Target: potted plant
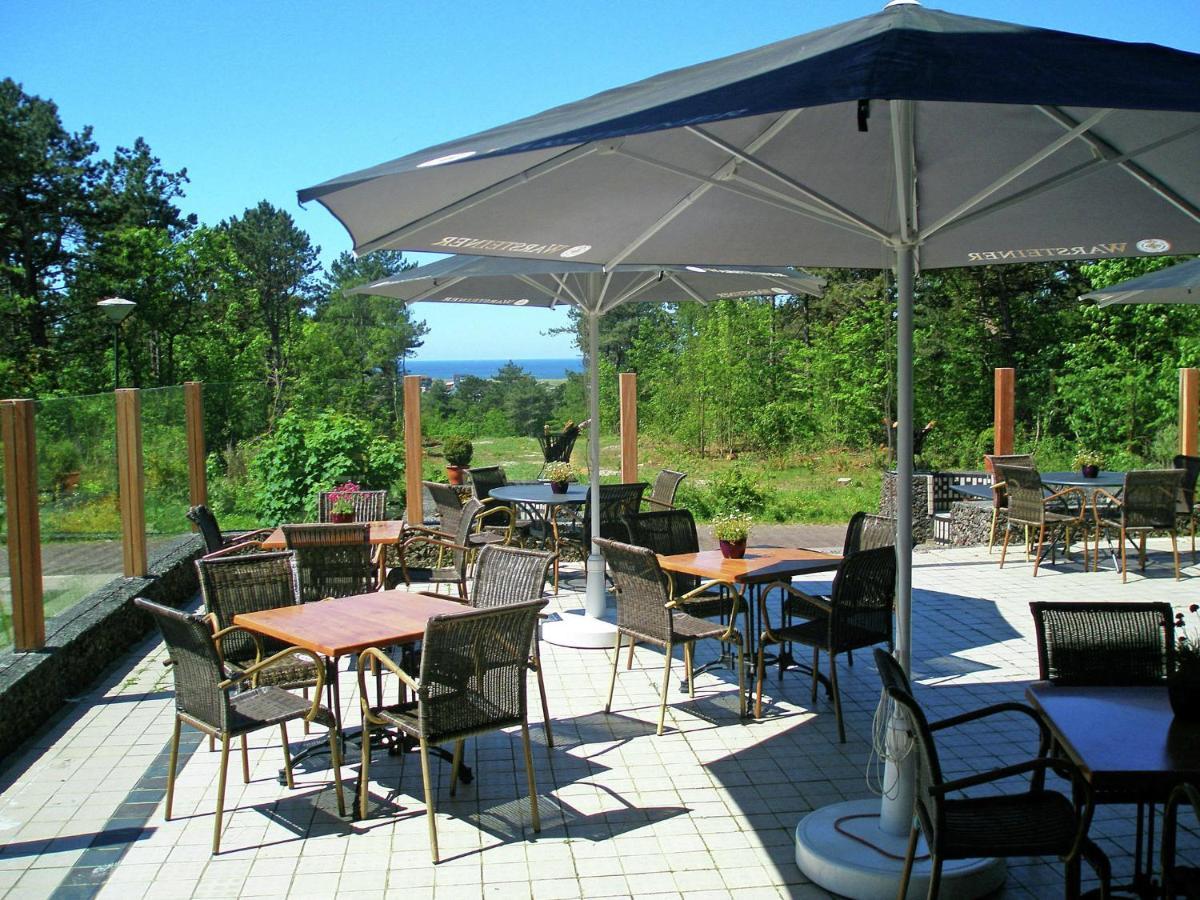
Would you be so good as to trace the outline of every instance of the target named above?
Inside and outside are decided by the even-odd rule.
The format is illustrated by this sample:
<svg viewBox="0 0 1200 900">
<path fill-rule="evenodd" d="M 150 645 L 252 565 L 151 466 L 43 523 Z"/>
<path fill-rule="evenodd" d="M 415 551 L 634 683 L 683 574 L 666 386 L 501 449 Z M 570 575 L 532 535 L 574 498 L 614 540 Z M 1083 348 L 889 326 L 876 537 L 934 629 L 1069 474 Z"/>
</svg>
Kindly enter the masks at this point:
<svg viewBox="0 0 1200 900">
<path fill-rule="evenodd" d="M 713 521 L 713 535 L 718 539 L 722 555 L 727 558 L 740 559 L 744 557 L 747 540 L 752 523 L 752 519 L 749 515 L 739 512 L 734 512 L 729 514 L 716 516 Z"/>
<path fill-rule="evenodd" d="M 1174 669 L 1168 684 L 1169 699 L 1175 716 L 1181 719 L 1200 722 L 1200 634 L 1187 632 L 1184 613 L 1177 613 L 1175 618 L 1176 646 Z M 1188 611 L 1195 616 L 1200 610 L 1200 605 L 1191 604 Z"/>
<path fill-rule="evenodd" d="M 1083 476 L 1089 478 L 1093 478 L 1097 477 L 1104 463 L 1104 459 L 1101 453 L 1084 449 L 1079 451 L 1074 458 L 1074 465 L 1079 468 Z"/>
<path fill-rule="evenodd" d="M 462 485 L 464 481 L 464 471 L 469 465 L 473 455 L 473 446 L 470 440 L 460 436 L 450 436 L 443 441 L 443 453 L 446 463 L 446 469 L 449 483 L 453 485 Z"/>
<path fill-rule="evenodd" d="M 574 471 L 572 465 L 567 462 L 558 461 L 547 464 L 544 471 L 544 476 L 549 482 L 553 493 L 566 493 L 569 485 L 574 479 Z"/>
<path fill-rule="evenodd" d="M 349 523 L 355 521 L 355 508 L 352 496 L 360 490 L 359 485 L 349 480 L 333 488 L 331 494 L 330 521 L 334 523 Z"/>
</svg>

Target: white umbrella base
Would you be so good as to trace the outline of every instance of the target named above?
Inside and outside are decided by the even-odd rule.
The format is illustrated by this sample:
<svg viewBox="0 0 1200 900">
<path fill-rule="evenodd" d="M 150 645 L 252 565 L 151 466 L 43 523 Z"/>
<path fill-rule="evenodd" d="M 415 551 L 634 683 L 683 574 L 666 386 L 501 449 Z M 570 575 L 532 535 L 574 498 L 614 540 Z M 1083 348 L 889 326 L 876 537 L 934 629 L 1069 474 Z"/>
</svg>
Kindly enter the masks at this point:
<svg viewBox="0 0 1200 900">
<path fill-rule="evenodd" d="M 885 833 L 879 829 L 880 800 L 874 798 L 837 803 L 814 811 L 798 822 L 795 837 L 795 859 L 801 871 L 816 884 L 834 894 L 858 900 L 894 900 L 897 894 L 908 837 Z M 984 896 L 999 888 L 1006 879 L 1006 867 L 1003 859 L 947 860 L 943 866 L 940 896 L 965 900 Z M 927 897 L 930 868 L 928 859 L 915 863 L 907 894 L 910 900 Z M 918 861 L 927 851 L 923 838 L 918 846 Z"/>
<path fill-rule="evenodd" d="M 541 626 L 542 639 L 549 643 L 559 646 L 583 649 L 611 649 L 616 646 L 617 630 L 616 625 L 603 619 L 593 617 L 581 612 L 562 612 L 558 621 L 547 621 Z"/>
</svg>

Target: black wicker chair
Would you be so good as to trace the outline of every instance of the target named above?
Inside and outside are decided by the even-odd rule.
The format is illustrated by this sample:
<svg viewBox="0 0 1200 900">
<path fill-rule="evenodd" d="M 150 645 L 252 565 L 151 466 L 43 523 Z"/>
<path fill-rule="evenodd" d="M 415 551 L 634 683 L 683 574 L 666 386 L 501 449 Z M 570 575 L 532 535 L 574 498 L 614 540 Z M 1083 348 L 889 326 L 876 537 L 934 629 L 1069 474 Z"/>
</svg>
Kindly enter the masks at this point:
<svg viewBox="0 0 1200 900">
<path fill-rule="evenodd" d="M 1184 474 L 1181 483 L 1181 494 L 1178 505 L 1178 517 L 1188 519 L 1193 564 L 1196 562 L 1196 529 L 1197 523 L 1196 490 L 1197 481 L 1200 477 L 1200 457 L 1185 455 L 1174 456 L 1173 464 L 1175 468 L 1183 470 Z"/>
<path fill-rule="evenodd" d="M 1110 869 L 1106 855 L 1087 836 L 1095 802 L 1090 788 L 1081 771 L 1070 762 L 1045 756 L 1049 733 L 1033 710 L 1018 703 L 999 704 L 930 723 L 912 694 L 905 674 L 889 653 L 876 648 L 875 658 L 886 693 L 904 716 L 917 760 L 917 779 L 914 803 L 915 813 L 897 896 L 906 898 L 920 833 L 924 833 L 932 860 L 928 898 L 939 897 L 943 862 L 954 859 L 1056 855 L 1066 863 L 1067 896 L 1079 897 L 1080 859 L 1086 857 L 1101 879 L 1101 897 L 1108 897 Z M 1040 730 L 1039 754 L 1029 760 L 984 772 L 947 780 L 942 771 L 933 732 L 1007 712 L 1027 714 Z M 1023 775 L 1031 777 L 1028 788 L 1024 792 L 962 797 L 953 794 Z M 1049 770 L 1072 782 L 1072 797 L 1045 788 L 1045 775 Z"/>
<path fill-rule="evenodd" d="M 1004 567 L 1012 527 L 1021 526 L 1028 530 L 1036 527 L 1038 531 L 1036 550 L 1033 562 L 1033 576 L 1036 577 L 1047 543 L 1047 534 L 1053 562 L 1055 557 L 1056 535 L 1062 531 L 1065 551 L 1069 555 L 1071 527 L 1077 527 L 1083 535 L 1085 572 L 1087 568 L 1089 548 L 1085 513 L 1087 504 L 1086 494 L 1078 488 L 1070 487 L 1047 496 L 1036 468 L 995 464 L 994 469 L 998 480 L 993 489 L 1004 489 L 1008 498 L 1008 512 L 999 567 Z"/>
<path fill-rule="evenodd" d="M 403 671 L 382 649 L 371 647 L 360 654 L 357 671 L 363 712 L 362 761 L 359 788 L 359 815 L 365 819 L 367 811 L 371 734 L 378 728 L 392 728 L 419 742 L 432 860 L 439 863 L 435 808 L 428 756 L 430 746 L 451 742 L 455 745 L 449 793 L 454 796 L 466 738 L 519 725 L 522 731 L 533 831 L 541 831 L 527 715 L 527 672 L 530 660 L 529 653 L 543 599 L 431 618 L 424 633 L 418 679 Z M 367 667 L 376 663 L 396 675 L 417 699 L 389 706 L 369 706 L 365 680 Z"/>
<path fill-rule="evenodd" d="M 487 520 L 492 517 L 493 510 L 507 510 L 506 516 L 496 516 L 496 518 L 506 518 L 508 523 L 502 527 L 506 543 L 525 539 L 533 524 L 532 518 L 528 514 L 523 515 L 514 504 L 493 499 L 490 495 L 491 490 L 509 485 L 505 471 L 502 466 L 474 467 L 468 470 L 473 498 L 484 505 L 485 511 L 481 520 L 486 528 L 493 527 Z"/>
<path fill-rule="evenodd" d="M 292 646 L 227 678 L 208 617 L 180 612 L 139 597 L 133 603 L 153 617 L 161 632 L 169 653 L 175 682 L 176 710 L 172 737 L 164 819 L 171 819 L 181 726 L 184 722 L 222 742 L 212 848 L 215 856 L 220 850 L 230 739 L 269 727 L 279 725 L 288 788 L 293 788 L 286 722 L 298 719 L 327 726 L 339 814 L 346 814 L 341 788 L 339 743 L 332 715 L 319 704 L 325 675 L 319 659 L 308 651 Z M 316 671 L 315 696 L 311 702 L 272 685 L 240 690 L 260 673 L 294 656 L 307 657 Z"/>
<path fill-rule="evenodd" d="M 223 535 L 213 514 L 206 505 L 198 505 L 190 508 L 185 514 L 186 518 L 194 524 L 200 532 L 205 544 L 206 553 L 212 553 L 263 539 L 271 533 L 271 529 L 260 529 L 250 532 L 240 533 L 228 538 Z"/>
<path fill-rule="evenodd" d="M 1173 898 L 1181 895 L 1192 900 L 1200 897 L 1200 867 L 1177 864 L 1176 851 L 1179 807 L 1185 805 L 1191 806 L 1194 815 L 1200 817 L 1200 792 L 1194 784 L 1184 783 L 1178 785 L 1172 790 L 1164 811 L 1161 862 L 1163 874 L 1163 897 Z"/>
<path fill-rule="evenodd" d="M 490 544 L 481 550 L 476 561 L 469 602 L 474 608 L 493 608 L 534 599 L 541 599 L 554 557 L 552 553 Z M 530 665 L 536 675 L 540 696 L 547 746 L 553 747 L 553 735 L 545 688 L 538 636 L 535 632 L 531 653 Z"/>
<path fill-rule="evenodd" d="M 546 466 L 553 462 L 570 462 L 572 451 L 582 428 L 589 423 L 585 421 L 579 425 L 570 422 L 560 433 L 551 433 L 547 432 L 536 436 L 543 458 L 543 465 L 538 477 L 541 481 Z"/>
<path fill-rule="evenodd" d="M 451 486 L 437 482 L 423 482 L 423 486 L 434 500 L 438 512 L 439 526 L 436 530 L 416 528 L 410 530 L 431 534 L 444 540 L 452 540 L 476 549 L 489 543 L 506 543 L 511 532 L 514 515 L 508 507 L 500 507 L 490 510 L 483 510 L 483 501 L 479 502 L 481 509 L 476 515 L 472 530 L 467 532 L 464 540 L 455 539 L 460 532 L 460 521 L 463 515 L 464 505 L 459 493 Z M 481 530 L 485 518 L 506 519 L 504 533 Z"/>
<path fill-rule="evenodd" d="M 847 556 L 864 550 L 895 546 L 896 532 L 896 518 L 871 514 L 861 511 L 855 513 L 848 523 L 842 555 Z"/>
<path fill-rule="evenodd" d="M 307 602 L 366 593 L 376 589 L 377 567 L 369 541 L 369 526 L 363 522 L 342 524 L 286 524 L 282 526 L 286 547 L 295 552 L 302 601 Z"/>
<path fill-rule="evenodd" d="M 632 535 L 629 543 L 650 549 L 660 556 L 700 552 L 698 530 L 691 512 L 685 509 L 665 509 L 640 513 L 628 521 Z M 701 618 L 729 615 L 731 603 L 722 585 L 714 585 L 706 592 L 695 596 L 686 602 L 685 612 Z M 684 573 L 668 572 L 672 599 L 693 593 L 701 584 L 700 577 Z"/>
<path fill-rule="evenodd" d="M 1063 685 L 1118 686 L 1163 685 L 1173 670 L 1175 647 L 1173 611 L 1166 602 L 1086 602 L 1042 601 L 1029 604 L 1035 625 L 1040 679 Z"/>
<path fill-rule="evenodd" d="M 723 625 L 707 621 L 685 612 L 690 595 L 672 596 L 667 575 L 661 570 L 654 550 L 598 537 L 595 542 L 601 549 L 615 586 L 618 634 L 605 712 L 610 712 L 622 642 L 625 636 L 636 642 L 650 643 L 664 648 L 664 666 L 657 734 L 663 733 L 673 651 L 676 645 L 683 645 L 690 697 L 694 697 L 693 648 L 696 641 L 709 639 L 737 645 L 738 649 L 737 669 L 740 714 L 746 716 L 746 698 L 744 682 L 745 639 L 735 626 L 740 597 L 732 595 L 729 602 L 730 624 Z M 707 589 L 710 585 L 700 585 L 693 594 Z"/>
<path fill-rule="evenodd" d="M 674 509 L 674 500 L 680 482 L 687 477 L 685 473 L 667 469 L 662 469 L 656 477 L 648 497 L 643 498 L 643 502 L 648 505 L 651 511 L 657 511 Z"/>
<path fill-rule="evenodd" d="M 648 486 L 645 482 L 601 484 L 597 501 L 593 498 L 590 488 L 583 508 L 582 519 L 582 543 L 586 554 L 592 538 L 591 529 L 592 504 L 598 502 L 600 516 L 600 537 L 629 543 L 631 533 L 629 522 L 638 515 L 643 494 Z"/>
<path fill-rule="evenodd" d="M 837 675 L 836 657 L 840 653 L 884 643 L 891 649 L 893 645 L 893 624 L 896 593 L 896 557 L 894 547 L 884 546 L 851 554 L 840 561 L 829 597 L 813 596 L 798 590 L 787 582 L 774 582 L 759 594 L 760 614 L 763 629 L 758 646 L 755 715 L 760 718 L 765 667 L 765 646 L 785 642 L 802 644 L 812 648 L 812 703 L 816 703 L 820 650 L 829 653 L 830 683 L 840 743 L 846 740 Z M 794 615 L 803 616 L 803 621 L 773 629 L 770 623 L 768 598 L 773 590 L 780 590 Z"/>
<path fill-rule="evenodd" d="M 363 522 L 380 521 L 386 519 L 386 507 L 388 492 L 384 490 L 362 490 L 353 492 L 323 491 L 318 492 L 318 522 L 327 523 L 332 521 L 332 508 L 336 498 L 342 497 L 350 501 L 354 508 L 354 522 Z"/>
<path fill-rule="evenodd" d="M 1138 537 L 1140 568 L 1143 572 L 1146 564 L 1146 537 L 1152 531 L 1167 531 L 1171 537 L 1175 580 L 1181 580 L 1180 563 L 1177 539 L 1178 513 L 1184 470 L 1178 469 L 1127 471 L 1120 498 L 1100 488 L 1093 493 L 1093 511 L 1096 530 L 1095 567 L 1098 571 L 1100 534 L 1115 530 L 1119 533 L 1122 582 L 1126 583 L 1128 570 L 1126 554 L 1127 543 Z"/>
<path fill-rule="evenodd" d="M 468 601 L 467 573 L 469 558 L 473 548 L 467 541 L 484 509 L 477 500 L 471 499 L 463 506 L 455 524 L 457 530 L 448 536 L 439 531 L 431 531 L 424 529 L 411 529 L 398 548 L 399 566 L 389 571 L 386 585 L 392 589 L 402 583 L 410 587 L 414 582 L 434 585 L 447 584 L 455 585 L 460 600 Z M 415 566 L 409 564 L 409 555 L 414 549 L 423 547 L 437 549 L 438 559 L 434 566 Z M 448 555 L 450 565 L 441 565 Z"/>
</svg>

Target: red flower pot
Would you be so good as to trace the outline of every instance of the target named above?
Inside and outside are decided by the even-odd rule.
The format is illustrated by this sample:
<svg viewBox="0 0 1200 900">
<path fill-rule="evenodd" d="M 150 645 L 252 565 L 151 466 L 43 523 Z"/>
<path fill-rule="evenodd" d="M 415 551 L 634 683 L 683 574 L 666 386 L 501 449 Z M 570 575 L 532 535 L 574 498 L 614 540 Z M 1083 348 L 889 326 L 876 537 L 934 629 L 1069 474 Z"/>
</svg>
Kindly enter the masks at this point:
<svg viewBox="0 0 1200 900">
<path fill-rule="evenodd" d="M 462 485 L 464 482 L 464 468 L 456 466 L 447 466 L 446 471 L 450 485 Z"/>
<path fill-rule="evenodd" d="M 551 492 L 558 494 L 564 494 L 568 492 L 569 482 L 565 480 L 559 481 L 550 481 Z"/>
<path fill-rule="evenodd" d="M 355 519 L 355 514 L 352 512 L 345 513 L 335 512 L 330 514 L 330 521 L 333 523 L 352 523 Z"/>
<path fill-rule="evenodd" d="M 746 550 L 746 539 L 738 541 L 733 541 L 719 540 L 719 544 L 722 555 L 726 558 L 740 559 L 744 557 Z"/>
</svg>

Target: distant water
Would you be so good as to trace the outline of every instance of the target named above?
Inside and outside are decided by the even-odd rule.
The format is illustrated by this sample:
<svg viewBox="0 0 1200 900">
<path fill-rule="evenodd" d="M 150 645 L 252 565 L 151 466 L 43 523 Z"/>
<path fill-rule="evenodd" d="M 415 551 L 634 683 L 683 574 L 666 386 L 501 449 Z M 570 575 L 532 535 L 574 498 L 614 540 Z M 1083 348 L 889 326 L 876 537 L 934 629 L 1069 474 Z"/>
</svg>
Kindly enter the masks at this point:
<svg viewBox="0 0 1200 900">
<path fill-rule="evenodd" d="M 484 378 L 493 378 L 500 368 L 509 362 L 515 363 L 538 379 L 564 379 L 566 371 L 583 372 L 583 362 L 581 358 L 544 358 L 535 359 L 445 360 L 409 360 L 406 364 L 407 374 L 427 376 L 439 380 L 454 380 L 457 376 L 468 375 Z"/>
</svg>

